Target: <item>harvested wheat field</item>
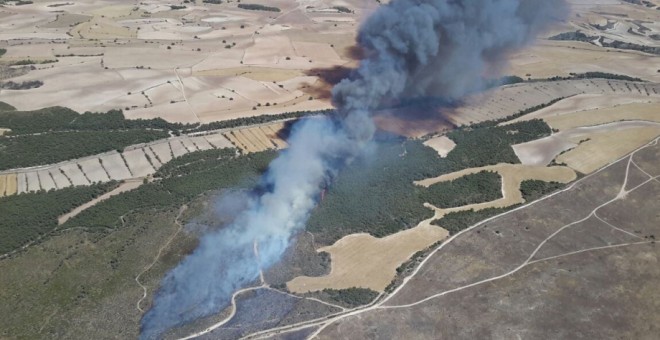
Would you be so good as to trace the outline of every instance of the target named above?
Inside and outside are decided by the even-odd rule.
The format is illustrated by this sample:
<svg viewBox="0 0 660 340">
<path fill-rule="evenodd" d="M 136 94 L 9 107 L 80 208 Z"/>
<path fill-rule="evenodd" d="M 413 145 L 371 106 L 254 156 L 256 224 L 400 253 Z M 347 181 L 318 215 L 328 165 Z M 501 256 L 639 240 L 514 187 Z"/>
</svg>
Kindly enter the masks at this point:
<svg viewBox="0 0 660 340">
<path fill-rule="evenodd" d="M 660 123 L 660 102 L 653 102 L 651 103 L 634 103 L 599 109 L 588 110 L 555 116 L 544 117 L 544 121 L 553 128 L 560 130 L 564 130 L 581 126 L 586 126 L 604 124 L 618 121 L 633 120 L 651 121 Z"/>
<path fill-rule="evenodd" d="M 589 111 L 594 111 L 609 108 L 625 107 L 630 105 L 634 109 L 633 104 L 644 105 L 660 105 L 660 96 L 656 95 L 649 96 L 631 93 L 627 95 L 581 94 L 560 100 L 552 105 L 521 117 L 501 124 L 503 125 L 534 119 L 543 119 L 547 121 L 553 119 L 578 112 Z M 632 110 L 631 114 L 635 114 Z"/>
<path fill-rule="evenodd" d="M 67 187 L 72 186 L 70 182 L 59 169 L 55 168 L 50 168 L 48 171 L 51 176 L 53 179 L 58 189 Z"/>
<path fill-rule="evenodd" d="M 424 222 L 416 227 L 382 238 L 376 238 L 368 234 L 353 234 L 344 237 L 331 246 L 321 248 L 316 251 L 327 251 L 331 257 L 331 271 L 329 275 L 320 277 L 312 277 L 300 276 L 287 283 L 288 289 L 293 292 L 300 293 L 323 290 L 327 288 L 336 289 L 344 289 L 354 287 L 369 288 L 376 291 L 382 292 L 396 275 L 396 268 L 411 257 L 415 252 L 422 250 L 447 237 L 449 233 L 444 229 Z"/>
<path fill-rule="evenodd" d="M 127 179 L 132 177 L 132 176 L 129 170 L 126 166 L 120 154 L 115 151 L 107 154 L 100 157 L 102 161 L 102 165 L 112 180 L 122 180 Z"/>
<path fill-rule="evenodd" d="M 27 188 L 26 192 L 34 191 L 38 191 L 42 188 L 41 187 L 38 175 L 36 172 L 29 172 L 25 173 L 27 184 Z"/>
<path fill-rule="evenodd" d="M 52 189 L 56 189 L 57 188 L 56 184 L 47 169 L 45 169 L 37 172 L 40 184 L 42 189 L 47 191 Z"/>
<path fill-rule="evenodd" d="M 127 163 L 133 177 L 144 177 L 148 175 L 153 174 L 155 171 L 152 166 L 147 159 L 142 149 L 136 149 L 127 151 L 122 154 Z"/>
<path fill-rule="evenodd" d="M 7 175 L 0 175 L 0 197 L 4 197 L 5 196 L 6 186 Z"/>
<path fill-rule="evenodd" d="M 70 181 L 74 186 L 81 185 L 89 185 L 90 183 L 86 178 L 82 171 L 78 167 L 76 164 L 70 163 L 64 165 L 60 167 L 64 174 Z"/>
<path fill-rule="evenodd" d="M 445 136 L 438 136 L 440 137 L 435 137 L 423 143 L 423 144 L 432 148 L 438 152 L 441 157 L 446 157 L 451 150 L 456 146 L 455 142 L 449 138 Z"/>
<path fill-rule="evenodd" d="M 502 198 L 489 202 L 474 204 L 452 208 L 441 209 L 428 205 L 436 211 L 436 219 L 450 212 L 463 211 L 472 209 L 476 211 L 489 208 L 502 208 L 525 202 L 520 191 L 520 185 L 523 180 L 539 180 L 551 182 L 569 183 L 577 178 L 577 174 L 571 168 L 562 166 L 547 167 L 539 166 L 530 166 L 518 164 L 510 164 L 502 163 L 495 165 L 467 169 L 415 182 L 415 184 L 427 187 L 437 183 L 451 181 L 469 174 L 473 174 L 483 171 L 494 171 L 501 175 L 502 183 Z"/>
<path fill-rule="evenodd" d="M 282 149 L 287 147 L 286 141 L 282 140 L 278 133 L 284 126 L 284 123 L 280 122 L 279 123 L 271 124 L 248 128 L 234 130 L 229 132 L 223 133 L 222 136 L 226 137 L 234 146 L 247 153 L 264 151 L 271 149 Z M 210 141 L 211 136 L 205 136 Z"/>
<path fill-rule="evenodd" d="M 562 154 L 556 158 L 556 162 L 565 164 L 579 172 L 586 174 L 590 173 L 616 160 L 660 135 L 660 124 L 656 126 L 641 127 L 619 130 L 600 132 L 588 135 L 589 140 L 582 143 L 574 149 Z"/>
<path fill-rule="evenodd" d="M 216 148 L 222 149 L 223 148 L 234 148 L 234 146 L 224 135 L 217 133 L 218 134 L 213 134 L 204 136 L 204 137 L 210 144 Z"/>
<path fill-rule="evenodd" d="M 16 173 L 6 174 L 6 181 L 5 194 L 6 196 L 13 195 L 17 193 L 17 175 Z"/>
</svg>

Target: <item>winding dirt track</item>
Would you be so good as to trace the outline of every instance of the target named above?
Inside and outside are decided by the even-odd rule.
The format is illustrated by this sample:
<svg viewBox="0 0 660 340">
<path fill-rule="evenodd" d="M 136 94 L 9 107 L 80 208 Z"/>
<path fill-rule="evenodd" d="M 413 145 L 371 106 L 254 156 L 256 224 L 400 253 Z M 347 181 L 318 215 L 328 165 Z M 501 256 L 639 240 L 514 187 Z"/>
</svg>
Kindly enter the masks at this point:
<svg viewBox="0 0 660 340">
<path fill-rule="evenodd" d="M 136 283 L 142 288 L 143 294 L 141 298 L 136 302 L 136 308 L 141 312 L 145 312 L 141 307 L 142 302 L 147 296 L 147 287 L 143 285 L 140 281 L 140 277 L 154 266 L 160 258 L 163 250 L 169 246 L 169 245 L 181 231 L 183 227 L 180 221 L 180 218 L 187 209 L 187 205 L 183 205 L 179 210 L 179 212 L 175 219 L 175 222 L 178 227 L 176 231 L 172 234 L 165 244 L 160 247 L 157 253 L 152 262 L 143 269 L 135 278 Z"/>
</svg>

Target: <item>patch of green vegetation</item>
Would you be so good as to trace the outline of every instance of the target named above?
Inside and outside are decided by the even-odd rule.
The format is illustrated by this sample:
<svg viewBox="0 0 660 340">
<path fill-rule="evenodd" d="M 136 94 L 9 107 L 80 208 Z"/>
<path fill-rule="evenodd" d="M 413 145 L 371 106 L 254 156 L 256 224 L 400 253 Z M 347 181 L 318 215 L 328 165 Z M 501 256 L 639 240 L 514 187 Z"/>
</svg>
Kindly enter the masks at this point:
<svg viewBox="0 0 660 340">
<path fill-rule="evenodd" d="M 557 182 L 547 182 L 539 180 L 526 180 L 521 182 L 520 189 L 524 199 L 527 202 L 531 202 L 537 199 L 542 197 L 547 194 L 563 188 L 565 184 Z"/>
<path fill-rule="evenodd" d="M 479 124 L 469 127 L 463 127 L 448 133 L 447 136 L 458 145 L 447 155 L 447 161 L 456 164 L 454 170 L 503 163 L 519 164 L 519 160 L 510 145 L 522 143 L 551 135 L 551 129 L 543 120 L 535 119 L 502 126 L 489 126 L 490 124 Z"/>
<path fill-rule="evenodd" d="M 275 7 L 267 6 L 259 4 L 238 4 L 238 8 L 249 10 L 257 10 L 266 11 L 277 12 L 281 12 L 280 8 Z"/>
<path fill-rule="evenodd" d="M 644 81 L 640 78 L 632 77 L 625 75 L 615 74 L 603 72 L 587 72 L 583 73 L 571 73 L 569 77 L 563 77 L 557 76 L 546 79 L 552 81 L 557 81 L 577 79 L 605 79 L 618 80 L 640 82 Z"/>
<path fill-rule="evenodd" d="M 7 50 L 3 48 L 0 48 L 0 57 L 2 57 L 5 53 L 6 55 Z"/>
<path fill-rule="evenodd" d="M 506 77 L 502 77 L 499 82 L 500 85 L 509 85 L 514 84 L 521 83 L 525 81 L 524 79 L 518 76 L 504 76 Z"/>
<path fill-rule="evenodd" d="M 451 181 L 438 183 L 432 185 L 420 195 L 422 200 L 440 208 L 448 208 L 492 201 L 502 197 L 501 190 L 501 178 L 498 173 L 489 171 L 481 171 L 481 172 L 464 176 Z"/>
<path fill-rule="evenodd" d="M 24 65 L 43 64 L 54 63 L 58 61 L 53 59 L 39 60 L 24 59 L 24 60 L 13 61 L 8 63 L 9 66 L 20 66 Z"/>
<path fill-rule="evenodd" d="M 434 150 L 423 145 L 421 141 L 392 141 L 381 143 L 369 157 L 357 160 L 342 170 L 327 192 L 323 201 L 312 212 L 306 228 L 314 234 L 319 244 L 330 244 L 351 233 L 366 232 L 378 238 L 415 226 L 424 219 L 432 217 L 432 211 L 423 206 L 424 201 L 432 201 L 445 206 L 466 200 L 460 191 L 445 192 L 414 186 L 414 181 L 468 168 L 505 163 L 520 163 L 510 145 L 537 139 L 551 134 L 550 128 L 542 120 L 532 120 L 503 126 L 471 127 L 455 130 L 447 135 L 458 144 L 445 158 L 440 158 Z M 482 178 L 478 176 L 458 183 L 465 187 L 486 185 L 488 192 L 476 193 L 467 201 L 491 198 L 501 194 L 501 187 L 493 181 L 490 185 L 472 183 L 471 180 Z"/>
<path fill-rule="evenodd" d="M 333 9 L 334 9 L 341 13 L 353 13 L 353 11 L 347 7 L 343 6 L 334 6 Z"/>
<path fill-rule="evenodd" d="M 505 208 L 489 208 L 477 211 L 471 210 L 455 212 L 450 213 L 438 220 L 433 221 L 432 224 L 440 226 L 448 230 L 451 236 L 481 221 L 505 212 L 519 206 L 516 205 Z"/>
<path fill-rule="evenodd" d="M 403 282 L 404 278 L 410 275 L 413 271 L 427 256 L 431 252 L 437 247 L 441 245 L 443 241 L 439 241 L 422 250 L 418 251 L 409 259 L 400 265 L 396 270 L 396 276 L 385 289 L 385 292 L 390 293 Z"/>
<path fill-rule="evenodd" d="M 221 0 L 203 0 L 203 3 L 216 4 L 221 4 L 224 2 Z"/>
<path fill-rule="evenodd" d="M 195 127 L 183 132 L 207 131 L 232 128 L 249 125 L 262 124 L 275 121 L 287 119 L 295 119 L 315 115 L 330 115 L 334 110 L 322 110 L 320 111 L 306 111 L 290 112 L 274 115 L 264 115 L 238 118 L 234 119 L 210 123 Z"/>
<path fill-rule="evenodd" d="M 130 145 L 148 142 L 169 137 L 166 131 L 133 129 L 122 131 L 80 131 L 14 136 L 0 136 L 0 169 L 9 169 L 55 163 L 67 160 L 125 148 Z"/>
<path fill-rule="evenodd" d="M 122 338 L 135 339 L 139 338 L 140 320 L 143 313 L 136 309 L 136 302 L 142 295 L 142 290 L 135 281 L 135 276 L 146 268 L 151 263 L 161 247 L 168 242 L 178 227 L 174 222 L 179 207 L 169 210 L 148 210 L 126 216 L 126 227 L 110 232 L 88 232 L 84 229 L 71 229 L 54 232 L 42 241 L 0 262 L 0 294 L 3 302 L 0 306 L 0 338 L 15 339 L 59 338 L 80 339 L 101 339 L 110 334 L 120 334 Z M 187 233 L 181 232 L 164 248 L 156 264 L 140 277 L 140 282 L 149 288 L 147 298 L 141 303 L 142 309 L 148 309 L 151 302 L 153 287 L 157 287 L 165 272 L 174 266 L 196 246 L 196 239 Z"/>
<path fill-rule="evenodd" d="M 43 82 L 38 80 L 35 80 L 31 81 L 25 81 L 18 83 L 12 81 L 4 82 L 0 83 L 0 88 L 4 89 L 13 90 L 23 90 L 41 87 L 43 84 Z"/>
<path fill-rule="evenodd" d="M 103 183 L 90 186 L 65 188 L 54 191 L 21 194 L 0 198 L 0 247 L 0 254 L 4 254 L 14 250 L 54 230 L 57 225 L 57 218 L 76 207 L 95 198 L 117 186 L 116 182 Z"/>
<path fill-rule="evenodd" d="M 419 198 L 421 188 L 414 186 L 413 181 L 435 175 L 440 164 L 440 158 L 434 150 L 425 146 L 418 141 L 387 142 L 377 148 L 370 157 L 357 160 L 343 170 L 329 188 L 324 200 L 313 210 L 306 228 L 315 235 L 316 242 L 323 244 L 331 244 L 346 235 L 359 232 L 367 232 L 379 238 L 415 226 L 419 221 L 432 216 L 432 212 L 423 206 Z"/>
<path fill-rule="evenodd" d="M 81 213 L 64 224 L 63 228 L 85 227 L 94 229 L 114 228 L 121 225 L 120 217 L 135 211 L 147 209 L 160 209 L 182 205 L 204 192 L 226 188 L 252 188 L 257 182 L 259 177 L 265 170 L 270 162 L 276 155 L 275 151 L 270 151 L 237 156 L 232 149 L 212 150 L 190 153 L 167 164 L 161 168 L 157 174 L 161 179 L 143 185 L 137 189 L 110 198 Z"/>
<path fill-rule="evenodd" d="M 8 111 L 15 111 L 16 109 L 16 108 L 9 104 L 5 102 L 0 101 L 0 112 L 1 112 Z M 1 117 L 1 113 L 0 113 L 0 117 Z M 0 126 L 2 126 L 1 123 Z"/>
<path fill-rule="evenodd" d="M 579 31 L 574 31 L 572 32 L 564 32 L 549 38 L 550 40 L 567 41 L 578 41 L 590 43 L 596 45 L 594 42 L 597 40 L 601 47 L 631 50 L 635 50 L 652 54 L 660 54 L 660 47 L 642 45 L 616 40 L 610 40 L 612 39 L 605 40 L 605 37 L 601 36 L 589 36 Z"/>
<path fill-rule="evenodd" d="M 76 131 L 91 130 L 95 131 L 108 130 L 147 129 L 156 129 L 172 131 L 177 131 L 191 126 L 177 123 L 170 123 L 160 118 L 144 120 L 143 119 L 133 120 L 126 119 L 121 110 L 113 110 L 103 113 L 97 113 L 87 112 L 80 114 L 73 110 L 63 107 L 52 107 L 30 111 L 18 111 L 8 112 L 0 106 L 0 127 L 9 128 L 14 135 L 59 131 Z"/>
<path fill-rule="evenodd" d="M 377 292 L 367 288 L 361 288 L 354 287 L 346 289 L 325 289 L 321 291 L 306 294 L 305 296 L 313 297 L 339 305 L 348 308 L 353 308 L 369 304 L 379 295 Z"/>
</svg>

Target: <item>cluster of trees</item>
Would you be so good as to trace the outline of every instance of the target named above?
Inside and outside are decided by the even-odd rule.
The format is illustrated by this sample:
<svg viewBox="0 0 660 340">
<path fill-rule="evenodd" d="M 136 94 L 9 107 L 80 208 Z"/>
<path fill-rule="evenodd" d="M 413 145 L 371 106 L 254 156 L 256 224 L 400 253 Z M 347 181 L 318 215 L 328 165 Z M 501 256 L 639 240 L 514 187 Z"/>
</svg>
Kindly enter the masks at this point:
<svg viewBox="0 0 660 340">
<path fill-rule="evenodd" d="M 176 123 L 169 123 L 162 119 L 136 120 L 126 120 L 121 110 L 113 110 L 103 113 L 86 112 L 82 114 L 64 107 L 52 107 L 31 111 L 17 111 L 9 105 L 0 102 L 0 127 L 12 130 L 0 137 L 0 169 L 6 169 L 48 164 L 114 150 L 121 150 L 127 146 L 156 140 L 169 137 L 171 131 L 178 131 L 192 126 Z"/>
<path fill-rule="evenodd" d="M 233 150 L 220 149 L 192 153 L 185 156 L 186 163 L 175 160 L 176 164 L 167 164 L 164 171 L 160 172 L 161 179 L 141 186 L 137 189 L 110 198 L 81 213 L 64 224 L 64 228 L 80 227 L 91 228 L 114 228 L 121 225 L 120 217 L 137 210 L 171 208 L 185 203 L 203 193 L 224 188 L 252 188 L 258 183 L 259 177 L 277 154 L 272 151 L 236 156 Z"/>
<path fill-rule="evenodd" d="M 238 8 L 249 10 L 260 10 L 264 11 L 281 12 L 280 8 L 275 7 L 267 6 L 259 4 L 238 4 Z"/>
<path fill-rule="evenodd" d="M 542 197 L 547 194 L 563 188 L 565 184 L 557 182 L 547 182 L 539 180 L 526 180 L 521 182 L 520 189 L 524 199 L 526 202 L 530 202 Z"/>
<path fill-rule="evenodd" d="M 65 107 L 52 107 L 29 111 L 4 110 L 0 105 L 0 127 L 11 129 L 13 134 L 26 134 L 59 131 L 81 131 L 86 130 L 90 131 L 113 130 L 142 129 L 155 129 L 171 131 L 182 130 L 193 126 L 177 123 L 170 123 L 160 118 L 131 120 L 126 119 L 121 110 L 113 110 L 103 113 L 86 112 L 82 114 Z"/>
<path fill-rule="evenodd" d="M 447 161 L 454 164 L 454 170 L 502 163 L 520 163 L 511 146 L 512 145 L 526 142 L 551 135 L 552 130 L 546 123 L 538 119 L 532 120 L 519 122 L 503 126 L 495 126 L 483 127 L 479 124 L 469 127 L 463 127 L 448 133 L 447 136 L 458 145 L 447 155 Z"/>
<path fill-rule="evenodd" d="M 547 79 L 547 80 L 554 81 L 566 80 L 577 79 L 596 79 L 594 78 L 603 79 L 607 79 L 628 81 L 632 81 L 639 82 L 644 81 L 640 78 L 627 76 L 628 75 L 622 75 L 603 72 L 586 72 L 584 73 L 571 73 L 569 77 L 565 77 L 555 76 Z"/>
<path fill-rule="evenodd" d="M 417 141 L 392 141 L 379 146 L 373 155 L 357 160 L 343 170 L 330 185 L 323 201 L 313 210 L 306 228 L 315 235 L 316 242 L 322 244 L 331 244 L 346 235 L 359 232 L 366 232 L 378 237 L 385 236 L 415 226 L 420 220 L 432 217 L 432 212 L 423 206 L 419 198 L 419 191 L 423 189 L 415 186 L 412 182 L 437 173 L 440 159 L 436 152 Z"/>
<path fill-rule="evenodd" d="M 432 222 L 434 224 L 442 227 L 448 230 L 451 236 L 485 219 L 505 212 L 518 206 L 517 204 L 506 208 L 489 208 L 477 211 L 471 210 L 462 211 L 449 213 L 440 219 Z"/>
<path fill-rule="evenodd" d="M 64 188 L 56 191 L 29 193 L 0 198 L 0 247 L 0 254 L 8 253 L 54 230 L 57 225 L 57 218 L 88 201 L 116 187 L 116 181 L 89 186 Z"/>
<path fill-rule="evenodd" d="M 0 48 L 0 57 L 2 57 L 5 53 L 6 55 L 7 50 L 3 48 Z"/>
<path fill-rule="evenodd" d="M 120 150 L 130 145 L 148 142 L 168 137 L 168 132 L 153 130 L 140 130 L 135 129 L 122 131 L 81 131 L 11 136 L 0 136 L 0 169 L 9 169 L 55 163 L 63 161 L 115 150 Z"/>
<path fill-rule="evenodd" d="M 5 111 L 12 111 L 16 110 L 16 108 L 9 104 L 5 102 L 0 101 L 0 115 Z M 0 126 L 2 126 L 1 124 Z"/>
<path fill-rule="evenodd" d="M 8 66 L 20 66 L 24 65 L 43 64 L 54 63 L 58 61 L 59 60 L 53 59 L 42 60 L 38 61 L 39 60 L 23 59 L 25 60 L 21 60 L 10 62 L 9 62 Z"/>
<path fill-rule="evenodd" d="M 574 31 L 572 32 L 564 32 L 549 38 L 550 40 L 569 41 L 578 41 L 592 43 L 597 40 L 602 47 L 620 49 L 635 50 L 652 54 L 660 54 L 660 47 L 636 44 L 617 40 L 605 40 L 605 37 L 601 36 L 589 36 L 579 31 Z"/>
<path fill-rule="evenodd" d="M 438 183 L 431 186 L 419 195 L 422 200 L 440 208 L 448 208 L 462 206 L 472 204 L 492 201 L 502 197 L 501 192 L 501 177 L 496 172 L 486 171 L 481 172 L 464 176 L 451 181 Z"/>
<path fill-rule="evenodd" d="M 344 6 L 334 6 L 333 8 L 339 12 L 342 13 L 352 13 L 354 12 L 350 9 Z"/>
<path fill-rule="evenodd" d="M 210 123 L 185 130 L 184 132 L 211 131 L 212 130 L 226 129 L 249 125 L 262 124 L 279 120 L 288 119 L 298 119 L 306 116 L 319 115 L 331 115 L 335 110 L 321 110 L 319 111 L 309 111 L 289 112 L 273 115 L 264 115 L 238 118 L 234 119 Z"/>
<path fill-rule="evenodd" d="M 321 291 L 307 294 L 307 296 L 314 297 L 326 301 L 348 308 L 353 308 L 365 305 L 370 303 L 378 296 L 378 292 L 365 288 L 351 287 L 353 288 L 341 289 L 325 289 Z"/>
<path fill-rule="evenodd" d="M 501 197 L 501 183 L 498 174 L 477 174 L 460 179 L 453 183 L 441 183 L 436 187 L 426 188 L 415 186 L 413 181 L 468 168 L 505 163 L 520 163 L 510 145 L 532 140 L 549 135 L 551 130 L 542 120 L 532 120 L 508 125 L 458 129 L 447 135 L 458 144 L 444 159 L 439 157 L 435 151 L 418 141 L 391 140 L 383 143 L 370 156 L 357 160 L 341 171 L 330 185 L 323 201 L 312 212 L 306 228 L 315 235 L 316 241 L 321 244 L 331 244 L 346 235 L 359 232 L 366 232 L 377 237 L 382 237 L 417 225 L 421 220 L 432 217 L 432 211 L 422 206 L 425 201 L 445 207 L 488 201 Z"/>
<path fill-rule="evenodd" d="M 18 83 L 11 81 L 0 83 L 0 88 L 4 89 L 15 90 L 22 90 L 36 88 L 40 87 L 44 84 L 42 81 L 36 80 L 32 80 L 34 81 L 24 81 L 20 83 Z"/>
<path fill-rule="evenodd" d="M 206 131 L 233 128 L 243 126 L 266 123 L 278 120 L 300 118 L 313 115 L 332 115 L 332 110 L 289 112 L 273 115 L 265 115 L 239 118 L 200 125 L 191 124 L 171 123 L 160 118 L 127 120 L 121 110 L 112 110 L 102 113 L 91 112 L 79 113 L 66 107 L 52 107 L 29 111 L 17 111 L 7 104 L 0 102 L 0 127 L 9 128 L 16 134 L 34 133 L 56 131 L 91 130 L 150 129 L 168 130 L 176 134 Z"/>
</svg>

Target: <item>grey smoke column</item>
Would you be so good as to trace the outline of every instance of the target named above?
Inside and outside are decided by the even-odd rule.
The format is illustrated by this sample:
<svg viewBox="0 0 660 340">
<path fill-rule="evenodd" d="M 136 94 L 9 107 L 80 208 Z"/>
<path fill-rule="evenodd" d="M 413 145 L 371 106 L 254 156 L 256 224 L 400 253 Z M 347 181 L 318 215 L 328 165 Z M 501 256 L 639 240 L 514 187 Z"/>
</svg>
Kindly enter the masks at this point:
<svg viewBox="0 0 660 340">
<path fill-rule="evenodd" d="M 395 0 L 376 11 L 360 29 L 359 42 L 366 52 L 366 57 L 354 73 L 333 89 L 333 100 L 337 107 L 339 123 L 329 119 L 307 119 L 296 125 L 288 142 L 290 146 L 270 166 L 263 179 L 270 191 L 253 200 L 231 225 L 205 235 L 196 250 L 165 276 L 155 297 L 154 305 L 142 320 L 142 339 L 156 338 L 168 329 L 217 312 L 228 305 L 232 293 L 258 279 L 259 269 L 267 268 L 279 260 L 289 244 L 290 237 L 303 228 L 318 195 L 321 184 L 353 157 L 359 154 L 372 137 L 375 129 L 369 113 L 384 101 L 406 96 L 439 95 L 452 99 L 483 89 L 488 75 L 495 75 L 507 54 L 531 41 L 535 34 L 565 14 L 565 2 L 557 0 Z M 259 259 L 254 255 L 253 246 L 255 240 L 259 246 Z"/>
<path fill-rule="evenodd" d="M 564 18 L 568 11 L 565 0 L 395 0 L 379 9 L 361 27 L 358 37 L 359 44 L 365 50 L 366 58 L 349 79 L 345 79 L 333 88 L 333 100 L 349 131 L 360 139 L 371 135 L 368 115 L 385 100 L 431 95 L 453 100 L 473 92 L 483 90 L 492 78 L 497 78 L 499 69 L 506 63 L 507 55 L 528 44 L 540 32 L 553 23 Z"/>
</svg>

